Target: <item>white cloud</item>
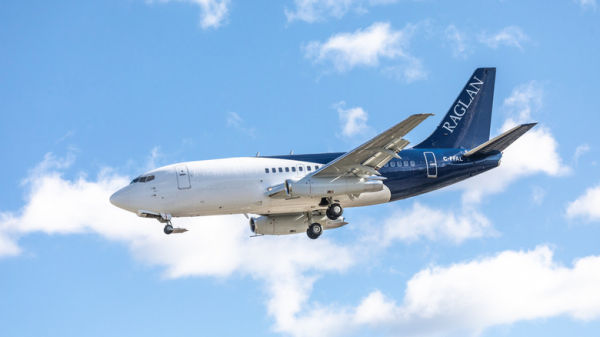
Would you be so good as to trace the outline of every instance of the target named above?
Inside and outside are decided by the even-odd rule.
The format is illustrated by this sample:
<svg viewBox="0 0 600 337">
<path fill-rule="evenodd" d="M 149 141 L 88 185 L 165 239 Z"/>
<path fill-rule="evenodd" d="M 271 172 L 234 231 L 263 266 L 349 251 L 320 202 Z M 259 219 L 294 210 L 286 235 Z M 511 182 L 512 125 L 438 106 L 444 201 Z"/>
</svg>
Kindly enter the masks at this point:
<svg viewBox="0 0 600 337">
<path fill-rule="evenodd" d="M 345 103 L 346 102 L 342 101 L 333 105 L 335 107 L 338 113 L 339 119 L 342 125 L 342 135 L 346 137 L 350 137 L 366 132 L 369 128 L 367 124 L 368 118 L 368 114 L 361 107 L 345 108 Z"/>
<path fill-rule="evenodd" d="M 405 81 L 407 83 L 411 83 L 419 80 L 423 80 L 427 78 L 428 73 L 424 66 L 422 61 L 415 57 L 411 56 L 407 56 L 404 60 L 402 64 L 398 65 L 384 67 L 382 70 L 383 73 L 393 78 Z"/>
<path fill-rule="evenodd" d="M 148 0 L 148 2 L 184 2 L 199 6 L 201 10 L 200 20 L 200 24 L 203 29 L 220 27 L 226 19 L 229 11 L 230 0 Z"/>
<path fill-rule="evenodd" d="M 511 47 L 515 47 L 519 49 L 523 49 L 523 44 L 529 40 L 528 36 L 517 26 L 509 26 L 504 28 L 498 32 L 494 34 L 482 33 L 479 37 L 479 41 L 484 44 L 490 47 L 495 49 L 502 45 Z"/>
<path fill-rule="evenodd" d="M 21 254 L 21 250 L 16 243 L 14 238 L 9 236 L 11 229 L 8 225 L 7 219 L 5 219 L 6 215 L 0 213 L 0 258 L 7 256 L 13 256 Z"/>
<path fill-rule="evenodd" d="M 532 113 L 540 110 L 541 109 L 544 96 L 544 92 L 541 84 L 536 81 L 531 81 L 527 83 L 519 85 L 512 90 L 511 95 L 504 100 L 503 105 L 504 110 L 505 110 L 516 118 L 517 122 L 522 123 L 531 122 Z"/>
<path fill-rule="evenodd" d="M 472 33 L 473 29 L 461 29 L 452 23 L 442 32 L 445 40 L 445 44 L 449 46 L 454 57 L 465 59 L 475 51 L 481 45 L 491 48 L 496 49 L 502 46 L 515 47 L 522 50 L 525 43 L 530 41 L 529 37 L 518 26 L 510 26 L 506 27 L 494 34 L 483 32 L 476 35 Z"/>
<path fill-rule="evenodd" d="M 285 14 L 289 22 L 298 20 L 310 23 L 318 21 L 322 21 L 329 17 L 340 18 L 342 17 L 350 11 L 354 11 L 358 13 L 363 13 L 367 11 L 367 7 L 375 5 L 387 4 L 396 2 L 396 0 L 294 0 L 294 10 L 285 9 Z"/>
<path fill-rule="evenodd" d="M 389 23 L 377 22 L 364 29 L 360 29 L 352 33 L 341 33 L 331 36 L 326 42 L 311 41 L 305 47 L 306 57 L 317 63 L 331 63 L 335 70 L 342 73 L 358 66 L 377 67 L 382 60 L 399 60 L 402 64 L 393 67 L 401 67 L 407 75 L 407 80 L 422 77 L 422 66 L 419 60 L 407 52 L 408 45 L 417 26 L 408 24 L 403 30 L 393 30 Z"/>
<path fill-rule="evenodd" d="M 457 244 L 462 243 L 464 240 L 486 236 L 495 235 L 494 231 L 489 220 L 484 215 L 477 211 L 464 206 L 459 214 L 454 210 L 445 211 L 425 206 L 415 201 L 411 210 L 399 209 L 393 212 L 383 223 L 383 227 L 377 234 L 376 241 L 380 242 L 383 246 L 389 245 L 393 242 L 398 240 L 408 242 L 416 241 L 422 238 L 430 240 L 448 240 Z"/>
<path fill-rule="evenodd" d="M 577 146 L 574 153 L 573 158 L 574 162 L 577 164 L 581 156 L 590 151 L 591 147 L 587 144 L 582 144 L 578 146 Z"/>
<path fill-rule="evenodd" d="M 564 164 L 558 152 L 558 143 L 548 128 L 538 125 L 513 143 L 504 151 L 500 167 L 471 178 L 459 184 L 458 188 L 464 188 L 463 201 L 470 203 L 479 202 L 484 195 L 498 192 L 503 190 L 512 182 L 522 177 L 540 173 L 552 176 L 561 176 L 570 172 L 570 168 Z M 526 84 L 517 86 L 512 92 L 510 96 L 504 100 L 504 108 L 512 117 L 507 118 L 499 132 L 504 132 L 520 123 L 531 122 L 532 113 L 536 112 L 542 107 L 543 90 L 537 82 L 533 81 Z"/>
<path fill-rule="evenodd" d="M 462 32 L 454 25 L 449 25 L 444 32 L 446 40 L 448 40 L 451 46 L 452 51 L 454 57 L 461 58 L 465 58 L 471 53 L 467 48 L 467 42 L 466 33 Z"/>
<path fill-rule="evenodd" d="M 254 137 L 256 132 L 254 128 L 246 126 L 243 119 L 240 115 L 235 112 L 229 112 L 227 113 L 226 124 L 227 126 L 238 130 L 247 135 L 251 137 Z"/>
<path fill-rule="evenodd" d="M 532 190 L 531 197 L 534 204 L 539 205 L 541 205 L 543 202 L 547 193 L 545 189 L 539 186 L 536 186 L 532 188 Z"/>
<path fill-rule="evenodd" d="M 48 154 L 47 159 L 38 167 L 50 170 L 35 169 L 26 180 L 27 193 L 25 206 L 18 212 L 0 212 L 0 258 L 19 254 L 18 238 L 33 233 L 45 233 L 51 235 L 81 233 L 94 233 L 109 240 L 120 242 L 127 246 L 136 259 L 149 265 L 160 266 L 165 269 L 165 275 L 170 278 L 193 276 L 225 277 L 235 273 L 264 281 L 269 298 L 268 310 L 275 320 L 277 326 L 286 326 L 302 308 L 320 272 L 344 270 L 354 263 L 350 249 L 330 242 L 325 235 L 317 241 L 309 240 L 305 235 L 251 238 L 247 220 L 241 216 L 219 216 L 175 219 L 174 223 L 190 229 L 184 234 L 167 236 L 162 233 L 162 225 L 153 220 L 141 218 L 112 206 L 108 200 L 112 193 L 129 182 L 128 178 L 116 174 L 110 170 L 105 170 L 95 179 L 88 179 L 84 174 L 72 180 L 65 179 L 56 167 L 66 168 L 66 163 Z M 316 253 L 320 256 L 335 256 L 335 259 L 312 258 Z"/>
<path fill-rule="evenodd" d="M 571 218 L 580 217 L 586 218 L 591 221 L 595 221 L 600 220 L 600 185 L 587 189 L 585 193 L 569 204 L 567 208 L 567 216 Z"/>
<path fill-rule="evenodd" d="M 346 335 L 369 328 L 380 333 L 408 336 L 452 336 L 477 335 L 490 327 L 523 321 L 567 315 L 578 320 L 597 319 L 600 315 L 600 292 L 597 286 L 600 281 L 600 256 L 590 256 L 575 260 L 572 267 L 563 266 L 554 260 L 552 251 L 545 245 L 529 251 L 505 251 L 494 256 L 445 266 L 432 266 L 416 273 L 407 283 L 404 297 L 400 304 L 377 290 L 370 293 L 355 306 L 315 306 L 296 317 L 295 324 L 291 324 L 285 331 L 294 336 L 325 336 Z"/>
<path fill-rule="evenodd" d="M 149 156 L 148 157 L 146 164 L 146 170 L 150 170 L 155 168 L 158 167 L 158 163 L 164 155 L 161 153 L 160 148 L 159 146 L 154 146 L 156 147 L 153 147 Z"/>
<path fill-rule="evenodd" d="M 404 302 L 401 308 L 402 317 L 440 323 L 437 328 L 443 331 L 445 324 L 451 330 L 460 330 L 477 332 L 494 325 L 513 323 L 522 320 L 529 320 L 564 315 L 583 320 L 591 319 L 600 316 L 600 292 L 597 285 L 600 280 L 600 256 L 590 256 L 575 261 L 572 268 L 563 266 L 553 260 L 553 253 L 548 247 L 542 246 L 530 251 L 506 251 L 490 258 L 455 264 L 448 267 L 431 267 L 419 272 L 408 281 Z"/>
<path fill-rule="evenodd" d="M 576 3 L 582 8 L 586 10 L 588 9 L 593 10 L 595 11 L 597 7 L 597 1 L 595 0 L 574 0 L 575 4 Z"/>
<path fill-rule="evenodd" d="M 143 219 L 114 207 L 107 201 L 111 193 L 129 180 L 107 169 L 92 180 L 83 175 L 71 180 L 64 178 L 57 167 L 65 168 L 68 164 L 50 155 L 26 180 L 27 193 L 25 206 L 18 212 L 0 212 L 0 257 L 20 253 L 16 243 L 20 236 L 41 232 L 51 235 L 77 233 L 92 233 L 126 245 L 136 259 L 150 265 L 163 267 L 168 278 L 191 276 L 225 277 L 234 274 L 252 277 L 264 283 L 267 296 L 267 311 L 274 320 L 274 331 L 297 336 L 324 336 L 343 335 L 367 329 L 387 333 L 392 331 L 406 335 L 436 335 L 457 332 L 475 334 L 491 326 L 560 315 L 569 315 L 577 319 L 594 319 L 600 315 L 600 257 L 591 256 L 576 261 L 572 267 L 566 267 L 554 262 L 550 248 L 540 247 L 532 251 L 507 251 L 493 257 L 455 264 L 446 267 L 432 266 L 417 273 L 407 282 L 404 299 L 397 301 L 376 290 L 366 295 L 356 306 L 324 305 L 309 298 L 320 273 L 344 271 L 356 262 L 355 256 L 365 254 L 364 247 L 341 246 L 329 241 L 326 236 L 316 241 L 308 240 L 304 235 L 273 237 L 250 238 L 246 219 L 240 216 L 223 216 L 175 219 L 175 223 L 191 230 L 183 235 L 162 235 L 162 225 L 150 219 Z M 408 216 L 398 215 L 398 221 L 385 223 L 384 228 L 393 240 L 411 240 L 423 237 L 431 239 L 450 239 L 457 242 L 489 233 L 488 220 L 476 212 L 456 216 L 415 204 Z M 408 228 L 398 228 L 402 222 L 408 223 Z M 422 216 L 438 223 L 423 221 Z"/>
</svg>

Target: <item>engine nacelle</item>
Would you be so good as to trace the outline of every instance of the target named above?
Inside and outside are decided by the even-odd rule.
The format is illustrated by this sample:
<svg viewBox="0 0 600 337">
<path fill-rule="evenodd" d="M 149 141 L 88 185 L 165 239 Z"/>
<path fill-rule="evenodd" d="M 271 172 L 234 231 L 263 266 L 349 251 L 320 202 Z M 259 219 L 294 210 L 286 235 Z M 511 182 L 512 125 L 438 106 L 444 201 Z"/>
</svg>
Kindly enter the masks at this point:
<svg viewBox="0 0 600 337">
<path fill-rule="evenodd" d="M 312 178 L 299 182 L 294 181 L 289 179 L 285 181 L 285 190 L 287 195 L 291 197 L 319 197 L 349 194 L 358 194 L 366 192 L 377 192 L 383 190 L 383 182 L 380 180 L 367 180 L 355 177 L 345 177 L 332 181 L 332 178 Z"/>
<path fill-rule="evenodd" d="M 253 233 L 261 235 L 281 235 L 301 233 L 305 233 L 310 224 L 306 215 L 304 214 L 296 214 L 294 215 L 279 215 L 261 216 L 256 218 L 252 217 L 250 220 L 250 228 Z M 320 223 L 323 227 L 323 229 L 330 229 L 340 227 L 346 224 L 342 216 L 335 220 L 331 220 L 324 216 L 315 215 L 317 216 L 312 216 L 312 221 Z"/>
</svg>

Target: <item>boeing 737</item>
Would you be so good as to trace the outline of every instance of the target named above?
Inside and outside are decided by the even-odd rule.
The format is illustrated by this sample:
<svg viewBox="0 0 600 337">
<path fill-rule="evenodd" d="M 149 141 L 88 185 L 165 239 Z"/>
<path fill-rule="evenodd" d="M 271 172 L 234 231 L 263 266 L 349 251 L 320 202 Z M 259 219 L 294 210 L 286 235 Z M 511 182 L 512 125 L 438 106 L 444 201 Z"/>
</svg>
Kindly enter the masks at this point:
<svg viewBox="0 0 600 337">
<path fill-rule="evenodd" d="M 403 137 L 432 114 L 415 114 L 349 152 L 228 158 L 177 163 L 152 170 L 137 177 L 110 197 L 110 202 L 116 206 L 135 213 L 140 217 L 153 218 L 164 224 L 164 234 L 186 232 L 185 228 L 174 228 L 171 221 L 174 217 L 186 217 L 229 214 L 244 214 L 249 219 L 250 229 L 256 235 L 275 235 L 306 233 L 310 239 L 317 239 L 324 230 L 341 227 L 348 224 L 342 215 L 344 208 L 365 206 L 390 202 L 415 196 L 450 185 L 499 166 L 503 151 L 512 143 L 537 123 L 519 125 L 490 140 L 490 129 L 496 68 L 478 68 L 473 73 L 441 122 L 429 137 L 412 148 L 406 148 L 409 142 Z M 257 214 L 253 218 L 246 214 Z"/>
</svg>

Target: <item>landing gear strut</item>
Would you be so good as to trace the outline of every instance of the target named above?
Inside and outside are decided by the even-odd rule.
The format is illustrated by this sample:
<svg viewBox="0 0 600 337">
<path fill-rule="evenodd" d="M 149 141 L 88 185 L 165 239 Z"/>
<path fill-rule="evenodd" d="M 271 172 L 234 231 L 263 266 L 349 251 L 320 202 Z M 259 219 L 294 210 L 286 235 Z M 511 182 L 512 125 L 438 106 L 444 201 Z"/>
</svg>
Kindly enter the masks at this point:
<svg viewBox="0 0 600 337">
<path fill-rule="evenodd" d="M 334 204 L 330 204 L 326 211 L 326 214 L 329 219 L 334 220 L 338 219 L 343 213 L 343 209 L 341 205 L 338 203 L 332 203 Z"/>
<path fill-rule="evenodd" d="M 322 226 L 318 223 L 314 223 L 310 225 L 307 230 L 307 236 L 311 239 L 316 239 L 321 235 L 323 230 Z"/>
</svg>

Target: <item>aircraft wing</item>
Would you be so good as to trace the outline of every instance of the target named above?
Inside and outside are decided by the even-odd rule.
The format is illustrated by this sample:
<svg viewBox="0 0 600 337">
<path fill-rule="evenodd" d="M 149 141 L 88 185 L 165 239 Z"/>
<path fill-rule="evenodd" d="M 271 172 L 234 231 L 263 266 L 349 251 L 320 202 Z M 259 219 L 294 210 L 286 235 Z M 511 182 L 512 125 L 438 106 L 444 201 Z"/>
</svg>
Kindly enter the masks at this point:
<svg viewBox="0 0 600 337">
<path fill-rule="evenodd" d="M 337 178 L 349 174 L 370 176 L 375 175 L 380 175 L 377 170 L 382 167 L 393 158 L 399 158 L 397 153 L 409 144 L 403 137 L 432 114 L 414 114 L 391 128 L 349 152 L 334 160 L 313 173 L 311 177 L 333 177 Z"/>
</svg>

